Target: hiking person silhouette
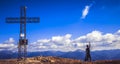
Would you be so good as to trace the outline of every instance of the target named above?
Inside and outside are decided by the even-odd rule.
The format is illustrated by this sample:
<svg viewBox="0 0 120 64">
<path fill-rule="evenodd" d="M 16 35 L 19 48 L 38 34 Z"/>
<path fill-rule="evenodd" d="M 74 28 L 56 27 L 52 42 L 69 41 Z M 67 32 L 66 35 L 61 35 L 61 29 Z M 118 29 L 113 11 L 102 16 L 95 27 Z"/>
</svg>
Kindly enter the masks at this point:
<svg viewBox="0 0 120 64">
<path fill-rule="evenodd" d="M 91 61 L 90 49 L 91 46 L 89 41 L 89 45 L 86 45 L 86 52 L 85 61 Z"/>
</svg>

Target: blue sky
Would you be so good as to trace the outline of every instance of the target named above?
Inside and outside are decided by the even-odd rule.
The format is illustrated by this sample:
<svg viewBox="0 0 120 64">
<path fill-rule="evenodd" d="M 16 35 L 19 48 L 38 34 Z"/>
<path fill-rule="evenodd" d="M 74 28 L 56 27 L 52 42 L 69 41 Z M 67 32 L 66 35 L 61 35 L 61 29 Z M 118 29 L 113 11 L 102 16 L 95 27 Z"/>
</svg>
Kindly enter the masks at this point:
<svg viewBox="0 0 120 64">
<path fill-rule="evenodd" d="M 105 35 L 105 34 L 110 33 L 113 35 L 118 32 L 119 32 L 120 26 L 120 18 L 119 20 L 120 14 L 120 0 L 0 0 L 0 43 L 2 43 L 6 41 L 6 40 L 10 38 L 14 38 L 15 42 L 13 43 L 17 43 L 19 36 L 19 24 L 9 24 L 5 23 L 5 18 L 8 17 L 19 17 L 20 15 L 20 6 L 27 6 L 27 16 L 30 17 L 40 17 L 40 23 L 36 24 L 27 24 L 27 38 L 29 39 L 29 43 L 31 43 L 35 42 L 40 39 L 52 39 L 52 37 L 57 36 L 66 36 L 64 35 L 69 34 L 73 35 L 69 38 L 75 40 L 76 39 L 82 36 L 86 35 L 95 31 L 97 31 Z M 84 18 L 82 18 L 83 14 L 84 11 L 86 14 Z M 85 8 L 86 10 L 88 13 L 85 12 Z M 88 9 L 86 7 L 87 5 Z"/>
</svg>

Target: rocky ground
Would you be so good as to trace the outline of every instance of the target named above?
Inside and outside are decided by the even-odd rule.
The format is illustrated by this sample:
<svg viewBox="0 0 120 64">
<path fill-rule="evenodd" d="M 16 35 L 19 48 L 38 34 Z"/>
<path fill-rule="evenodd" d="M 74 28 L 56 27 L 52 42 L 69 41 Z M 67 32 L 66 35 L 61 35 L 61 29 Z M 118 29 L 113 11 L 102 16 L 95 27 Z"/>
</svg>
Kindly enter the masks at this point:
<svg viewBox="0 0 120 64">
<path fill-rule="evenodd" d="M 78 60 L 71 59 L 65 58 L 53 57 L 50 56 L 46 57 L 37 57 L 27 58 L 27 60 L 25 61 L 17 61 L 17 59 L 12 59 L 4 60 L 0 60 L 0 64 L 120 64 L 120 61 L 118 60 L 113 60 L 115 61 L 111 60 L 107 61 L 109 60 L 105 61 L 106 60 L 102 61 L 98 61 L 90 62 L 86 62 Z"/>
</svg>

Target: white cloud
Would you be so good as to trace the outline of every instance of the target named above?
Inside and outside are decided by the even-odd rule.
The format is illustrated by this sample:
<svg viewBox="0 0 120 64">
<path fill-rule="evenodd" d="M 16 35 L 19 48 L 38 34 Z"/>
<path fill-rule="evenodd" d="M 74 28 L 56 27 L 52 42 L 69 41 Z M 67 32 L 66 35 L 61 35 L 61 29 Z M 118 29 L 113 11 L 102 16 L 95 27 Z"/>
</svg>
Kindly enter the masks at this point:
<svg viewBox="0 0 120 64">
<path fill-rule="evenodd" d="M 57 45 L 67 45 L 72 41 L 70 39 L 72 35 L 71 34 L 67 34 L 64 36 L 53 36 L 51 40 L 51 42 Z"/>
<path fill-rule="evenodd" d="M 32 51 L 30 52 L 37 51 L 46 51 L 50 50 L 59 51 L 73 51 L 78 49 L 85 50 L 86 46 L 86 43 L 87 45 L 90 40 L 91 44 L 91 49 L 92 51 L 99 50 L 105 50 L 116 49 L 120 49 L 120 33 L 119 35 L 120 31 L 119 33 L 120 30 L 116 31 L 118 32 L 113 33 L 109 33 L 103 34 L 102 32 L 98 31 L 93 31 L 85 35 L 77 37 L 78 38 L 72 39 L 71 40 L 72 35 L 71 34 L 67 34 L 63 36 L 54 36 L 49 39 L 40 39 L 35 42 L 31 43 L 29 43 L 28 47 L 28 51 Z M 15 40 L 13 38 L 9 38 L 9 39 L 4 42 L 6 43 L 1 43 L 0 46 L 0 50 L 12 50 L 17 49 L 17 45 L 14 44 Z"/>
<path fill-rule="evenodd" d="M 39 40 L 36 42 L 40 42 L 45 43 L 51 41 L 47 39 L 41 39 L 43 40 Z"/>
<path fill-rule="evenodd" d="M 109 33 L 103 34 L 102 32 L 98 31 L 92 31 L 92 32 L 87 34 L 74 39 L 71 39 L 72 35 L 71 34 L 67 34 L 63 36 L 53 36 L 52 38 L 48 39 L 41 39 L 35 43 L 37 49 L 39 49 L 39 51 L 49 50 L 64 51 L 73 51 L 78 49 L 85 50 L 86 43 L 87 45 L 90 40 L 92 46 L 91 49 L 92 51 L 97 50 L 103 50 L 116 49 L 120 49 L 119 46 L 120 45 L 116 45 L 120 42 L 120 36 L 118 36 L 119 29 L 118 31 L 114 33 L 115 34 Z M 40 46 L 45 46 L 44 49 L 44 50 L 38 47 Z M 34 51 L 34 47 L 32 47 L 33 49 Z M 45 40 L 45 44 L 44 42 Z"/>
<path fill-rule="evenodd" d="M 14 38 L 9 38 L 9 39 L 4 42 L 6 43 L 14 43 L 15 42 Z"/>
<path fill-rule="evenodd" d="M 87 5 L 87 7 L 86 5 L 82 12 L 82 16 L 81 19 L 84 19 L 86 17 L 89 12 L 90 6 Z"/>
<path fill-rule="evenodd" d="M 9 39 L 4 42 L 5 43 L 0 43 L 0 50 L 8 50 L 17 51 L 16 48 L 17 50 L 17 46 L 13 43 L 16 41 L 12 38 L 9 38 Z"/>
<path fill-rule="evenodd" d="M 119 30 L 114 34 L 119 35 L 120 35 L 120 30 Z"/>
<path fill-rule="evenodd" d="M 106 40 L 106 42 L 111 43 L 116 39 L 114 35 L 109 33 L 107 33 L 107 34 L 103 36 L 104 40 Z"/>
<path fill-rule="evenodd" d="M 86 35 L 87 39 L 87 41 L 96 42 L 97 41 L 101 41 L 102 39 L 102 33 L 99 31 L 94 31 L 90 33 L 89 33 Z"/>
<path fill-rule="evenodd" d="M 49 47 L 53 48 L 57 48 L 57 45 L 54 44 Z"/>
</svg>

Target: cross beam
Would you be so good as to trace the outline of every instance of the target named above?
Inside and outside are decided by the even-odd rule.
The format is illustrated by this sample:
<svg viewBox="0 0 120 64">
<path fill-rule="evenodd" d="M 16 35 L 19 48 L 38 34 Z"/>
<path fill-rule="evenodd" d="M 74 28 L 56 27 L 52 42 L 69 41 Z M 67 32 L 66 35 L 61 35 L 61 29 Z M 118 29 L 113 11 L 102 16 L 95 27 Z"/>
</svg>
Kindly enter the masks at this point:
<svg viewBox="0 0 120 64">
<path fill-rule="evenodd" d="M 6 18 L 6 23 L 11 23 L 9 24 L 14 23 L 19 23 L 20 25 L 20 33 L 19 37 L 18 50 L 18 60 L 23 60 L 21 59 L 25 60 L 27 55 L 27 51 L 28 39 L 26 37 L 26 23 L 39 23 L 40 22 L 40 18 L 38 17 L 26 17 L 26 9 L 27 7 L 26 6 L 22 6 L 20 10 L 20 18 L 16 17 L 10 17 Z"/>
<path fill-rule="evenodd" d="M 23 17 L 20 18 L 16 17 L 17 18 L 13 17 L 10 17 L 6 18 L 6 23 L 24 23 L 25 18 Z M 26 19 L 26 23 L 40 23 L 39 22 L 40 19 L 37 17 L 27 17 Z M 35 22 L 33 22 L 33 21 L 34 21 Z"/>
</svg>

